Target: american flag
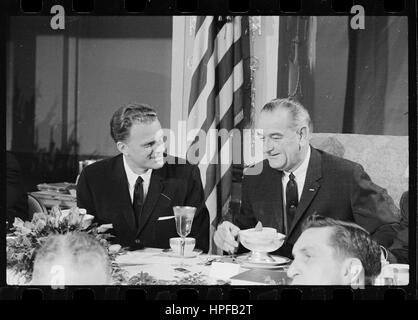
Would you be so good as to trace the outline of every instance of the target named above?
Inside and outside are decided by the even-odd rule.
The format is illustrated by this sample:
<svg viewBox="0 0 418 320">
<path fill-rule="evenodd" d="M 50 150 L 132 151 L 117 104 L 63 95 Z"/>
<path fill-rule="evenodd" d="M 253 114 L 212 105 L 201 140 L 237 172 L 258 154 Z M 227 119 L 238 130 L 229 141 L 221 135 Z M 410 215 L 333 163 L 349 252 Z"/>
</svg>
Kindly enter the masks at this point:
<svg viewBox="0 0 418 320">
<path fill-rule="evenodd" d="M 244 59 L 249 56 L 249 49 L 248 36 L 244 36 L 243 30 L 248 30 L 248 17 L 197 16 L 196 20 L 192 68 L 191 86 L 188 109 L 188 116 L 187 127 L 189 147 L 188 160 L 191 150 L 199 165 L 200 171 L 205 193 L 206 204 L 210 213 L 211 231 L 212 236 L 219 218 L 227 213 L 231 196 L 232 178 L 233 174 L 232 165 L 232 159 L 236 157 L 237 150 L 242 150 L 240 145 L 238 149 L 236 144 L 241 144 L 239 137 L 225 134 L 235 128 L 242 129 L 247 112 L 244 106 L 250 106 L 244 100 L 246 99 L 245 76 L 244 72 L 248 72 Z M 216 251 L 211 243 L 211 251 Z M 223 130 L 224 135 L 219 134 L 220 130 Z M 195 147 L 199 144 L 198 153 Z M 207 137 L 202 139 L 202 133 Z"/>
</svg>

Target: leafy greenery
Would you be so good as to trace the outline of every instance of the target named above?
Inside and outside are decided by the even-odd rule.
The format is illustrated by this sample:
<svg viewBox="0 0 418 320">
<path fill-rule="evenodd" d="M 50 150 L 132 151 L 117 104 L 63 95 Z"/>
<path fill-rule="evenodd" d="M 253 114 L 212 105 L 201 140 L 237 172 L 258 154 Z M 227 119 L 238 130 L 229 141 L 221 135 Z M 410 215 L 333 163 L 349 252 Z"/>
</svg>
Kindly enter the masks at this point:
<svg viewBox="0 0 418 320">
<path fill-rule="evenodd" d="M 74 207 L 68 210 L 61 211 L 58 206 L 52 208 L 51 213 L 35 213 L 31 221 L 23 221 L 16 217 L 11 232 L 7 237 L 7 267 L 15 272 L 26 278 L 27 283 L 32 279 L 33 264 L 36 252 L 51 234 L 62 234 L 79 231 L 86 232 L 98 239 L 100 243 L 108 249 L 109 245 L 108 239 L 114 236 L 105 232 L 113 227 L 110 225 L 102 225 L 100 226 L 96 223 L 92 223 L 94 217 L 87 214 L 85 210 Z M 109 254 L 111 260 L 114 260 L 116 253 Z"/>
<path fill-rule="evenodd" d="M 146 272 L 141 271 L 141 272 L 133 276 L 127 280 L 125 280 L 123 284 L 132 285 L 207 285 L 208 283 L 206 279 L 206 276 L 199 272 L 190 275 L 179 277 L 181 276 L 176 276 L 174 280 L 161 280 L 157 279 L 153 276 Z"/>
</svg>

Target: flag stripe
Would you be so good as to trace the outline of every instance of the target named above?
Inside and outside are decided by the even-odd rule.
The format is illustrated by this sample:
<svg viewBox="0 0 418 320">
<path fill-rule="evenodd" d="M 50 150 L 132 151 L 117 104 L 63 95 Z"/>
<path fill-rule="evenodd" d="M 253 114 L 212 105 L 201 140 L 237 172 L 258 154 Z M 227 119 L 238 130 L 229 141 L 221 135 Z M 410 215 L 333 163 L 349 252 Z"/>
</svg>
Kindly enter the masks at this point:
<svg viewBox="0 0 418 320">
<path fill-rule="evenodd" d="M 235 100 L 236 96 L 235 92 L 243 85 L 243 77 L 235 77 L 234 75 L 236 70 L 242 69 L 242 62 L 239 62 L 235 67 L 233 71 L 228 79 L 225 83 L 220 91 L 218 96 L 220 107 L 220 119 L 222 119 L 227 110 L 232 106 L 235 106 L 236 101 Z M 233 110 L 235 112 L 237 111 L 234 107 Z M 242 109 L 242 105 L 237 105 L 240 106 Z"/>
<path fill-rule="evenodd" d="M 213 18 L 213 17 L 197 16 L 196 19 L 195 33 L 196 35 L 199 31 L 201 26 L 202 26 L 205 19 L 206 18 Z"/>
<path fill-rule="evenodd" d="M 211 65 L 206 62 L 207 55 L 205 54 L 198 68 L 192 77 L 192 83 L 191 94 L 194 94 L 190 98 L 189 113 L 193 113 L 194 105 L 204 102 L 200 100 L 205 100 L 206 96 L 203 94 L 201 98 L 199 93 L 207 91 L 208 87 L 211 87 L 211 83 L 207 83 L 209 77 L 207 75 L 207 70 L 211 68 Z M 233 71 L 231 70 L 230 61 L 233 56 L 233 67 L 240 63 L 239 56 L 233 52 L 241 47 L 236 41 L 233 46 L 226 52 L 223 58 L 215 68 L 215 84 L 213 89 L 222 88 L 227 81 Z M 208 128 L 213 120 L 213 117 L 206 119 L 210 114 L 209 110 L 213 107 L 212 97 L 208 97 L 207 100 L 206 116 L 201 113 L 202 109 L 198 108 L 201 120 L 205 119 L 205 125 L 200 125 L 198 120 L 194 127 L 196 128 L 200 127 L 206 131 L 204 128 Z M 209 48 L 206 52 L 212 52 L 212 56 L 210 58 L 210 62 L 212 62 L 212 58 L 215 59 L 213 55 L 214 45 Z M 197 117 L 192 114 L 188 117 L 191 118 Z M 204 65 L 202 65 L 202 61 L 206 61 Z M 196 84 L 197 80 L 200 83 Z M 207 90 L 203 90 L 204 87 Z M 198 97 L 200 101 L 197 101 Z M 241 77 L 243 82 L 242 75 Z M 240 68 L 242 68 L 241 64 Z"/>
<path fill-rule="evenodd" d="M 234 123 L 235 117 L 239 116 L 239 114 L 233 115 L 235 114 L 233 106 L 235 104 L 235 100 L 240 102 L 243 100 L 242 97 L 243 92 L 244 88 L 242 85 L 238 90 L 234 92 L 233 96 L 233 100 L 234 100 L 227 112 L 222 118 L 217 127 L 218 131 L 221 128 L 225 128 L 229 131 L 236 127 L 238 123 Z"/>
<path fill-rule="evenodd" d="M 210 221 L 213 228 L 216 216 L 225 213 L 228 209 L 228 204 L 231 198 L 232 180 L 232 165 L 235 149 L 234 144 L 238 142 L 231 133 L 232 128 L 239 128 L 244 118 L 243 106 L 250 106 L 244 100 L 244 65 L 243 56 L 249 57 L 242 52 L 243 48 L 249 48 L 248 34 L 245 38 L 247 46 L 242 43 L 244 34 L 240 25 L 248 25 L 248 17 L 219 18 L 215 16 L 211 19 L 200 17 L 196 19 L 196 30 L 194 46 L 191 85 L 188 108 L 189 114 L 187 123 L 189 152 L 199 152 L 197 158 L 205 194 L 206 204 L 210 213 Z M 199 132 L 206 133 L 205 140 L 200 140 Z"/>
<path fill-rule="evenodd" d="M 188 132 L 192 128 L 196 128 L 198 129 L 202 127 L 202 124 L 208 120 L 207 118 L 211 116 L 215 113 L 214 104 L 215 106 L 215 94 L 214 90 L 215 80 L 214 56 L 209 60 L 208 67 L 208 82 L 201 93 L 199 94 L 199 98 L 196 102 L 194 106 L 189 114 L 188 124 Z"/>
<path fill-rule="evenodd" d="M 234 81 L 234 89 L 233 98 L 229 99 L 226 103 L 221 103 L 218 101 L 214 102 L 216 92 L 215 88 L 212 90 L 207 99 L 206 112 L 203 112 L 203 109 L 194 108 L 194 110 L 202 121 L 203 122 L 200 128 L 202 131 L 207 132 L 215 119 L 216 113 L 211 111 L 215 105 L 220 105 L 220 112 L 221 124 L 225 123 L 224 116 L 225 112 L 230 110 L 233 104 L 233 110 L 230 111 L 238 114 L 242 113 L 243 93 L 243 77 L 237 77 L 240 81 Z M 224 96 L 229 94 L 227 90 L 224 94 L 222 89 L 219 95 L 218 94 L 217 100 Z M 233 69 L 242 69 L 242 62 L 239 62 L 237 66 Z M 233 128 L 229 125 L 225 127 L 229 130 Z M 239 88 L 235 89 L 235 85 L 239 85 Z M 191 114 L 188 119 L 193 118 L 193 115 Z M 197 142 L 193 138 L 193 143 Z M 234 78 L 230 77 L 231 82 Z M 199 121 L 195 124 L 198 125 Z M 227 105 L 227 108 L 223 107 Z M 224 127 L 222 124 L 220 127 Z"/>
<path fill-rule="evenodd" d="M 226 210 L 225 206 L 230 198 L 232 186 L 231 180 L 232 182 L 232 166 L 229 166 L 227 171 L 223 174 L 219 182 L 221 186 L 220 191 L 221 189 L 221 199 L 220 208 L 222 208 L 222 212 L 224 215 Z"/>
<path fill-rule="evenodd" d="M 217 74 L 218 88 L 221 89 L 226 82 L 230 76 L 234 71 L 235 66 L 239 64 L 240 61 L 242 61 L 239 56 L 235 54 L 235 50 L 239 50 L 240 46 L 238 42 L 235 42 L 225 54 L 218 64 L 216 68 L 217 70 Z"/>
<path fill-rule="evenodd" d="M 193 52 L 193 65 L 197 65 L 196 69 L 193 73 L 191 81 L 191 86 L 189 104 L 189 114 L 198 99 L 200 94 L 203 90 L 206 85 L 207 81 L 207 77 L 208 63 L 213 54 L 215 44 L 212 38 L 213 36 L 215 26 L 213 20 L 207 28 L 207 33 L 202 27 L 201 30 L 202 36 L 196 40 L 198 45 L 194 48 L 198 48 Z M 199 45 L 204 48 L 200 48 L 204 53 L 202 57 L 198 56 L 199 49 Z"/>
<path fill-rule="evenodd" d="M 191 84 L 191 95 L 189 101 L 189 113 L 197 101 L 199 93 L 202 91 L 206 84 L 207 76 L 207 70 L 209 69 L 208 62 L 211 58 L 216 58 L 213 54 L 216 54 L 215 45 L 218 42 L 212 38 L 216 39 L 222 36 L 218 29 L 215 19 L 206 18 L 205 22 L 208 26 L 202 26 L 195 41 L 198 45 L 193 49 L 193 66 L 197 66 L 192 75 Z M 220 22 L 224 24 L 226 22 Z M 207 32 L 204 32 L 206 28 Z"/>
<path fill-rule="evenodd" d="M 220 166 L 222 162 L 216 159 L 219 155 L 212 153 L 213 157 L 210 159 L 208 168 L 206 170 L 205 179 L 205 196 L 208 197 L 219 182 L 220 178 L 219 179 L 213 178 L 213 175 L 216 175 L 216 162 Z M 230 132 L 234 127 L 234 120 L 233 115 L 234 109 L 231 104 L 227 111 L 219 122 L 216 127 L 219 130 L 223 128 Z M 234 97 L 233 99 L 234 103 L 238 103 L 242 106 L 243 85 L 237 90 L 233 93 Z M 202 127 L 203 132 L 208 132 L 210 127 L 213 122 L 214 114 L 204 122 L 206 123 Z M 228 139 L 220 139 L 220 143 L 218 148 L 222 148 L 225 143 Z M 242 111 L 237 115 L 239 119 L 242 115 Z M 204 158 L 207 159 L 207 157 Z"/>
</svg>

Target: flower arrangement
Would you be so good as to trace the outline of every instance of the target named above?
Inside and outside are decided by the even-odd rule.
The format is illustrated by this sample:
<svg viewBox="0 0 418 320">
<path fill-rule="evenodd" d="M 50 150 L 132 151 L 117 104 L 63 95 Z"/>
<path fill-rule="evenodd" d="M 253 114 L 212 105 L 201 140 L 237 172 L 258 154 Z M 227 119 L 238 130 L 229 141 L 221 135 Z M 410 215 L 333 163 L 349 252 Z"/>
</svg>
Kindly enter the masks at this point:
<svg viewBox="0 0 418 320">
<path fill-rule="evenodd" d="M 60 210 L 57 206 L 52 208 L 51 213 L 35 213 L 31 221 L 23 221 L 19 218 L 15 218 L 11 234 L 7 234 L 7 268 L 25 278 L 27 283 L 32 279 L 33 264 L 36 252 L 51 234 L 64 234 L 68 232 L 75 232 L 79 231 L 86 232 L 98 239 L 100 243 L 109 250 L 109 244 L 108 239 L 114 236 L 105 232 L 112 228 L 111 224 L 98 226 L 98 224 L 93 222 L 94 216 L 86 214 L 86 210 L 75 207 L 68 210 Z M 116 251 L 109 254 L 111 260 L 114 260 Z"/>
<path fill-rule="evenodd" d="M 200 272 L 195 273 L 190 275 L 182 276 L 176 276 L 174 280 L 161 280 L 157 279 L 153 276 L 146 272 L 141 271 L 141 272 L 133 276 L 128 279 L 124 279 L 124 281 L 120 284 L 125 284 L 133 286 L 138 285 L 208 285 L 207 277 Z"/>
</svg>

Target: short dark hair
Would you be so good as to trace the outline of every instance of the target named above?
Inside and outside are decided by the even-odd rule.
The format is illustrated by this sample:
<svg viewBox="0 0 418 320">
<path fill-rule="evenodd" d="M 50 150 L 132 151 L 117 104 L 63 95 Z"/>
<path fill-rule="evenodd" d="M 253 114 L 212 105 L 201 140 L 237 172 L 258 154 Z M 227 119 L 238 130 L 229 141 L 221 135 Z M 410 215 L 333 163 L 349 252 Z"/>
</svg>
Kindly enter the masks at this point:
<svg viewBox="0 0 418 320">
<path fill-rule="evenodd" d="M 372 284 L 374 279 L 381 273 L 381 250 L 379 244 L 371 238 L 370 234 L 363 228 L 355 223 L 338 220 L 315 214 L 307 218 L 303 226 L 303 231 L 310 228 L 314 228 L 331 227 L 334 231 L 332 236 L 330 238 L 330 244 L 336 251 L 336 253 L 342 257 L 351 257 L 358 258 L 363 265 L 366 284 Z"/>
<path fill-rule="evenodd" d="M 111 266 L 108 253 L 105 247 L 96 239 L 91 235 L 84 232 L 69 232 L 69 233 L 57 235 L 52 235 L 48 237 L 43 245 L 36 251 L 34 263 L 34 273 L 37 272 L 36 266 L 47 266 L 54 263 L 59 258 L 62 256 L 68 257 L 72 264 L 76 266 L 89 267 L 95 265 L 99 262 L 110 277 L 111 273 Z"/>
<path fill-rule="evenodd" d="M 126 141 L 129 135 L 131 126 L 136 123 L 149 123 L 154 121 L 158 119 L 156 109 L 146 104 L 141 104 L 134 102 L 123 106 L 116 110 L 111 119 L 110 124 L 110 130 L 111 136 L 116 143 L 119 141 Z"/>
<path fill-rule="evenodd" d="M 287 110 L 291 116 L 293 120 L 293 127 L 299 127 L 305 124 L 309 129 L 311 133 L 313 131 L 313 127 L 311 119 L 309 113 L 305 107 L 299 102 L 292 98 L 277 98 L 265 104 L 261 110 L 261 112 L 267 112 L 265 111 L 271 112 L 279 108 L 282 108 Z"/>
</svg>

